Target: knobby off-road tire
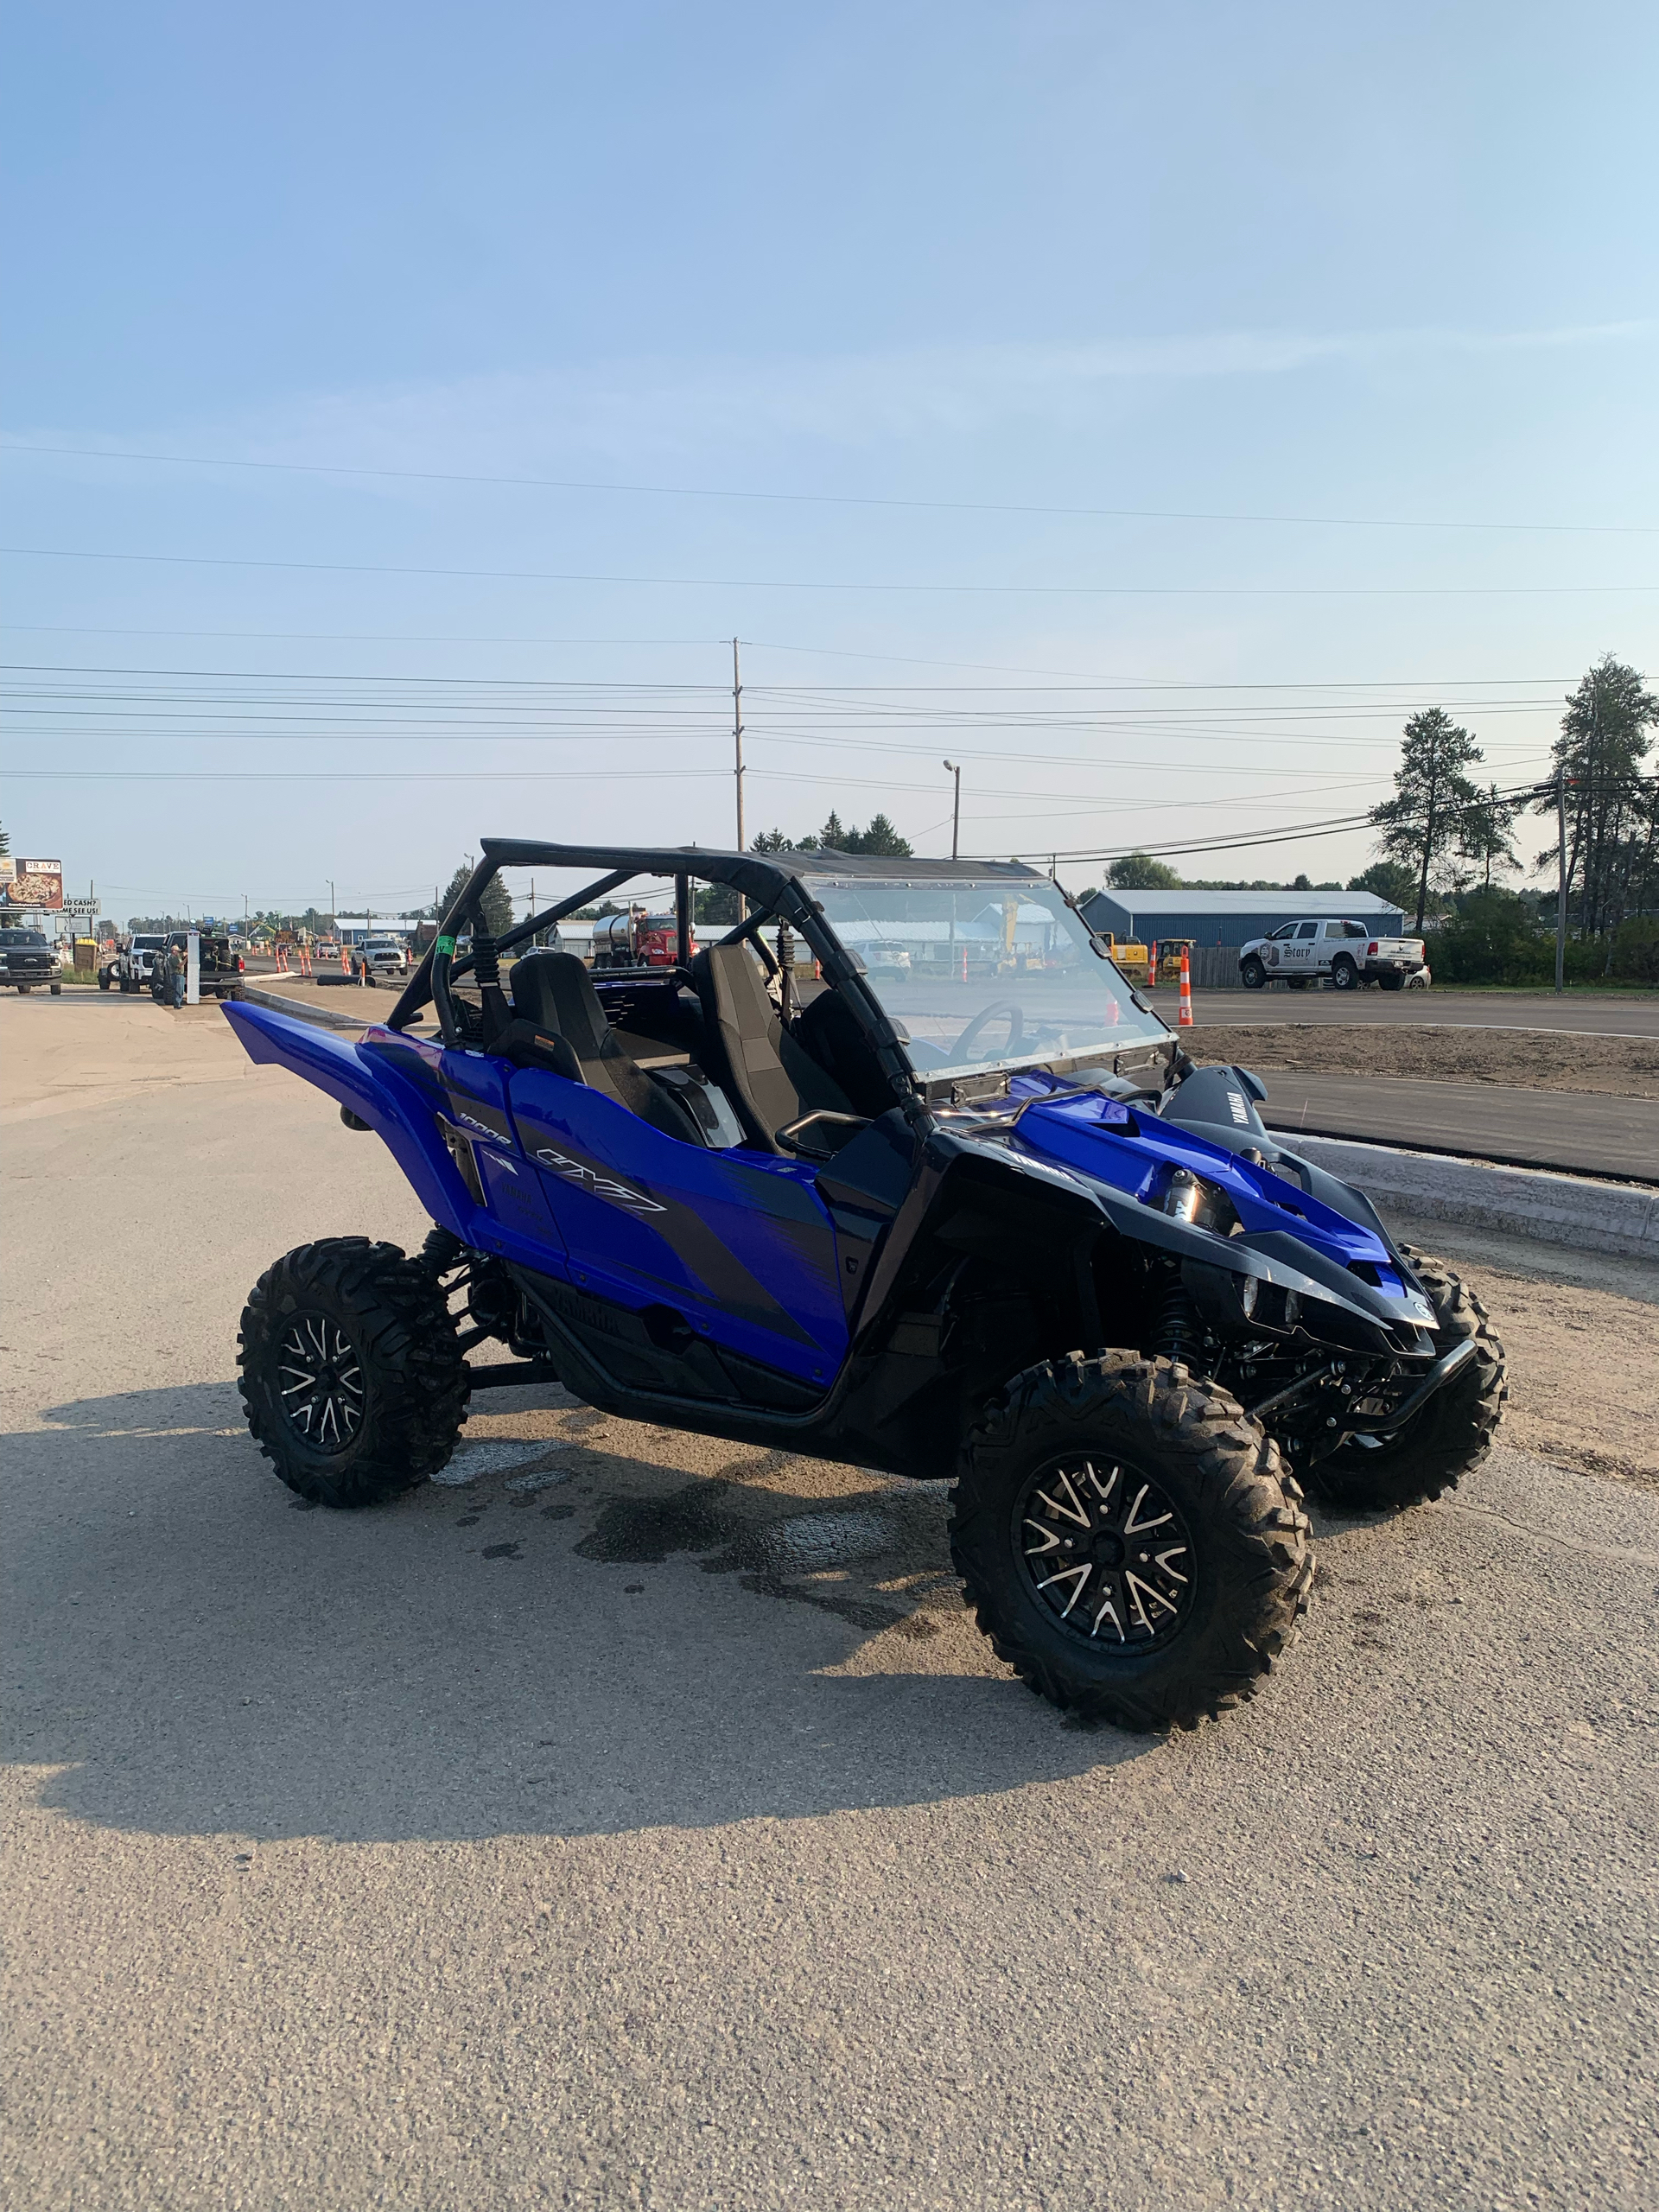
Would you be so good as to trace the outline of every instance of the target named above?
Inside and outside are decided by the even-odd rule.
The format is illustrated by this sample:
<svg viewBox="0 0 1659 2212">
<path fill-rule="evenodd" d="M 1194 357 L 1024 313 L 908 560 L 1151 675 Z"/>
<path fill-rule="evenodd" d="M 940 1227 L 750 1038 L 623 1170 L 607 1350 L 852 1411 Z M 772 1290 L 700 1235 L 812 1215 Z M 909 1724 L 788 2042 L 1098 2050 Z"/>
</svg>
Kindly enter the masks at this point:
<svg viewBox="0 0 1659 2212">
<path fill-rule="evenodd" d="M 303 1498 L 331 1507 L 362 1507 L 400 1492 L 438 1471 L 452 1456 L 466 1413 L 471 1385 L 441 1287 L 429 1273 L 391 1244 L 342 1237 L 303 1245 L 276 1262 L 254 1287 L 242 1317 L 238 1358 L 242 1401 L 251 1432 L 281 1479 Z"/>
<path fill-rule="evenodd" d="M 1503 1348 L 1481 1301 L 1453 1272 L 1426 1263 L 1408 1248 L 1404 1249 L 1436 1311 L 1435 1348 L 1440 1357 L 1465 1340 L 1474 1339 L 1478 1349 L 1474 1361 L 1433 1398 L 1421 1414 L 1394 1439 L 1372 1447 L 1351 1441 L 1310 1470 L 1308 1482 L 1318 1496 L 1332 1503 L 1355 1510 L 1395 1511 L 1436 1498 L 1487 1457 L 1508 1395 Z"/>
<path fill-rule="evenodd" d="M 1230 1397 L 1168 1361 L 1116 1352 L 1092 1359 L 1077 1355 L 1026 1370 L 984 1407 L 966 1442 L 950 1514 L 951 1556 L 980 1624 L 999 1656 L 1037 1693 L 1082 1716 L 1143 1732 L 1191 1726 L 1249 1697 L 1292 1638 L 1313 1582 L 1313 1563 L 1300 1489 L 1281 1465 L 1276 1446 Z M 1059 1605 L 1087 1548 L 1096 1562 L 1064 1618 Z M 1103 1525 L 1087 1535 L 1069 1516 L 1077 1503 Z"/>
</svg>

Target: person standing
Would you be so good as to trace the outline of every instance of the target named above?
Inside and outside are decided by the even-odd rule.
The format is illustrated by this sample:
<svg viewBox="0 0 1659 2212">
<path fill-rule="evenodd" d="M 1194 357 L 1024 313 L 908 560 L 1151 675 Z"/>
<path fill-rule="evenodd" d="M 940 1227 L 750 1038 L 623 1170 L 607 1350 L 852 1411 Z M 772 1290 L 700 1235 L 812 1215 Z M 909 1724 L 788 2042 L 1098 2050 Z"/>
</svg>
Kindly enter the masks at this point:
<svg viewBox="0 0 1659 2212">
<path fill-rule="evenodd" d="M 186 947 L 175 941 L 170 946 L 167 956 L 169 988 L 168 1002 L 174 1009 L 181 1009 L 186 1005 L 188 967 Z"/>
</svg>

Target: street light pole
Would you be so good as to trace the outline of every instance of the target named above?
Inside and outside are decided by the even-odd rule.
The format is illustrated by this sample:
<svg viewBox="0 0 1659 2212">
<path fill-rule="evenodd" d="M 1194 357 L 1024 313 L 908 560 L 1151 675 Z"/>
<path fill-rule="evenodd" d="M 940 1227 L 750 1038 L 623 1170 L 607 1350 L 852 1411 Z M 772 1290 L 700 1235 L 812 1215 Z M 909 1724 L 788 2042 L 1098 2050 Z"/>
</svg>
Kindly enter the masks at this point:
<svg viewBox="0 0 1659 2212">
<path fill-rule="evenodd" d="M 954 861 L 958 857 L 961 767 L 947 760 L 942 763 L 954 776 L 951 857 Z"/>
</svg>

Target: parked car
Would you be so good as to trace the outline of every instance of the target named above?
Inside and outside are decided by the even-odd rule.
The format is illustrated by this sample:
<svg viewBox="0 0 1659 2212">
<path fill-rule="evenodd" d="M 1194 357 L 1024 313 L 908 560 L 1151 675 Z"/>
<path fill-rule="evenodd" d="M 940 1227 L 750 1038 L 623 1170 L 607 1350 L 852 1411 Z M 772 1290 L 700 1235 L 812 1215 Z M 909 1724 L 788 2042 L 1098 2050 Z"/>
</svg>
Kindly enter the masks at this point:
<svg viewBox="0 0 1659 2212">
<path fill-rule="evenodd" d="M 21 995 L 29 995 L 35 988 L 46 987 L 53 995 L 61 995 L 60 973 L 57 957 L 42 931 L 20 927 L 0 927 L 0 988 L 13 988 Z"/>
<path fill-rule="evenodd" d="M 1336 989 L 1353 989 L 1374 982 L 1387 989 L 1399 990 L 1426 966 L 1421 939 L 1380 937 L 1356 920 L 1339 918 L 1319 918 L 1287 923 L 1268 937 L 1250 941 L 1240 948 L 1239 975 L 1245 988 L 1260 988 L 1276 978 L 1296 989 L 1325 976 Z"/>
</svg>

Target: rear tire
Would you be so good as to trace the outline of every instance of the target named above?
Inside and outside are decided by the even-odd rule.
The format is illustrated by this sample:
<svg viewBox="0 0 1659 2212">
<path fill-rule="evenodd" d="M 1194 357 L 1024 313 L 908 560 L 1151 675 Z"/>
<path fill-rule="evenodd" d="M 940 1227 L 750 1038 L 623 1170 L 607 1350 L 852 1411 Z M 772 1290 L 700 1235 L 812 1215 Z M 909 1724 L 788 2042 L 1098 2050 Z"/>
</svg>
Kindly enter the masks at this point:
<svg viewBox="0 0 1659 2212">
<path fill-rule="evenodd" d="M 1403 974 L 1396 972 L 1383 972 L 1376 979 L 1383 990 L 1398 991 L 1405 988 L 1406 978 Z"/>
<path fill-rule="evenodd" d="M 1265 968 L 1259 959 L 1252 956 L 1242 963 L 1240 972 L 1241 981 L 1244 988 L 1251 989 L 1263 988 L 1268 980 Z"/>
<path fill-rule="evenodd" d="M 276 1262 L 256 1284 L 242 1317 L 238 1358 L 243 1406 L 252 1435 L 283 1483 L 309 1502 L 343 1509 L 374 1503 L 431 1477 L 452 1457 L 467 1409 L 470 1384 L 453 1319 L 432 1276 L 394 1245 L 344 1237 L 302 1246 Z"/>
<path fill-rule="evenodd" d="M 1351 991 L 1358 988 L 1360 983 L 1359 972 L 1351 957 L 1343 954 L 1332 963 L 1331 976 L 1332 986 L 1338 990 Z"/>
<path fill-rule="evenodd" d="M 1503 1349 L 1482 1303 L 1454 1272 L 1424 1263 L 1405 1249 L 1438 1316 L 1433 1337 L 1439 1357 L 1471 1338 L 1478 1345 L 1475 1361 L 1434 1396 L 1419 1416 L 1395 1439 L 1371 1447 L 1351 1440 L 1308 1471 L 1309 1486 L 1323 1500 L 1350 1510 L 1396 1511 L 1437 1498 L 1487 1457 L 1508 1395 Z"/>
<path fill-rule="evenodd" d="M 1313 1577 L 1308 1522 L 1273 1442 L 1224 1392 L 1192 1380 L 1185 1366 L 1116 1351 L 1097 1358 L 1071 1357 L 1027 1369 L 986 1405 L 966 1443 L 950 1510 L 951 1555 L 981 1627 L 1000 1657 L 1037 1693 L 1081 1716 L 1145 1732 L 1192 1725 L 1249 1697 L 1294 1635 Z"/>
</svg>

